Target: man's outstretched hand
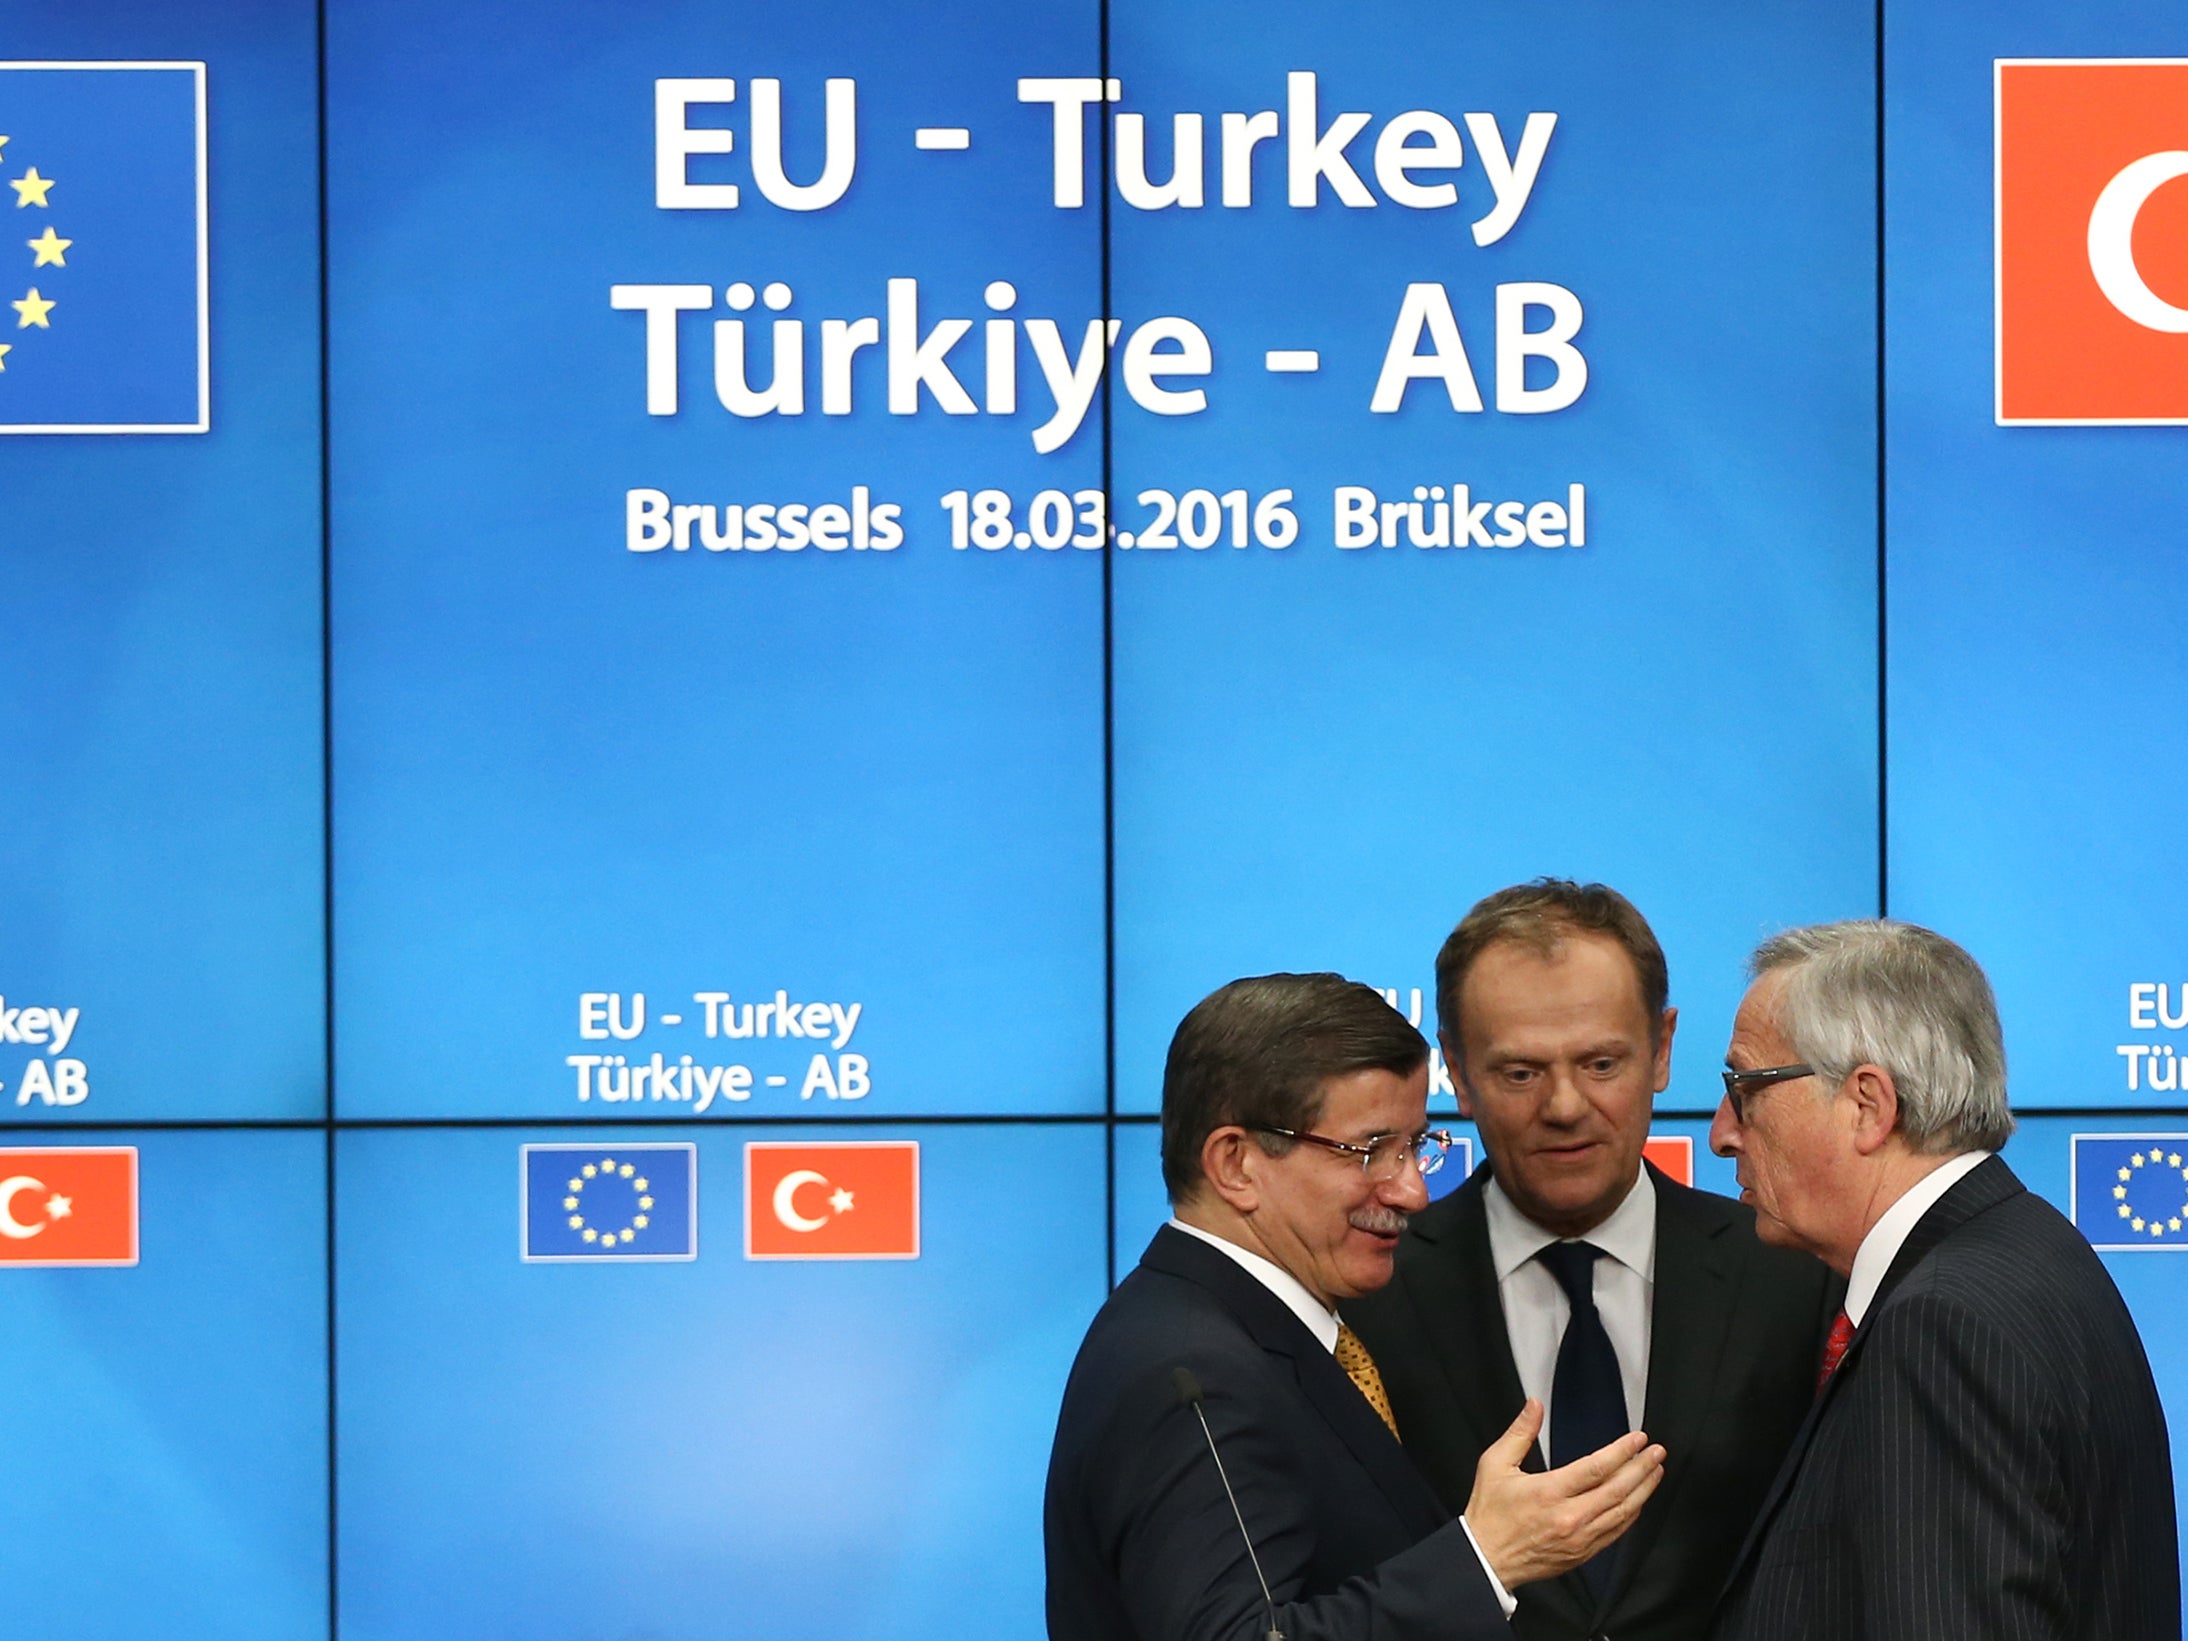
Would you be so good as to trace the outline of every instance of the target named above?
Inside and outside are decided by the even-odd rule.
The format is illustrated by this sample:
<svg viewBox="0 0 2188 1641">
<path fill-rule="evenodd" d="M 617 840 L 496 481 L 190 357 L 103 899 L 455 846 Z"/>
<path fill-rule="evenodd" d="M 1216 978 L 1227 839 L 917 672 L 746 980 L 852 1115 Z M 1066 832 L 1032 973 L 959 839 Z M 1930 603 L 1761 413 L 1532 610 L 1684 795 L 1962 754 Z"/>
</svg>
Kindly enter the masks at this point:
<svg viewBox="0 0 2188 1641">
<path fill-rule="evenodd" d="M 1541 1430 L 1545 1414 L 1541 1402 L 1529 1398 L 1517 1419 L 1481 1458 L 1464 1517 L 1482 1554 L 1507 1589 L 1561 1574 L 1585 1562 L 1627 1530 L 1661 1480 L 1665 1449 L 1650 1444 L 1644 1432 L 1635 1431 L 1560 1469 L 1531 1475 L 1520 1468 Z"/>
</svg>

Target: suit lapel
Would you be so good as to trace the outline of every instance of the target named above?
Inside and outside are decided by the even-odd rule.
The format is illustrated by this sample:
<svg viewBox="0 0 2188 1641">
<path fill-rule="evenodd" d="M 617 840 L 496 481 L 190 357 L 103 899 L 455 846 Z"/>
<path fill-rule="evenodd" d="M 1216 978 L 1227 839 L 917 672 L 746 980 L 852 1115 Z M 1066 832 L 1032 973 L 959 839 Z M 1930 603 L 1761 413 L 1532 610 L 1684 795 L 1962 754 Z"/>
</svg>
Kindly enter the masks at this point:
<svg viewBox="0 0 2188 1641">
<path fill-rule="evenodd" d="M 1672 1455 L 1690 1452 L 1701 1423 L 1712 1405 L 1736 1296 L 1735 1251 L 1724 1235 L 1728 1220 L 1705 1213 L 1702 1195 L 1673 1183 L 1652 1169 L 1656 1200 L 1657 1233 L 1647 1382 L 1642 1428 Z M 1651 1547 L 1664 1528 L 1686 1473 L 1676 1461 L 1621 1544 L 1619 1570 L 1604 1611 L 1610 1610 L 1647 1565 Z"/>
<path fill-rule="evenodd" d="M 1435 1256 L 1402 1264 L 1401 1276 L 1454 1405 L 1461 1409 L 1474 1448 L 1485 1449 L 1505 1433 L 1526 1400 L 1511 1348 L 1488 1232 L 1484 1192 L 1491 1173 L 1486 1162 L 1452 1197 L 1452 1215 L 1439 1226 L 1414 1225 L 1422 1240 L 1438 1245 Z M 1568 1574 L 1529 1586 L 1529 1602 L 1543 1608 L 1561 1630 L 1590 1628 L 1596 1601 L 1578 1574 Z M 1528 1453 L 1522 1468 L 1535 1473 L 1546 1468 L 1539 1442 Z"/>
<path fill-rule="evenodd" d="M 1727 1589 L 1739 1580 L 1793 1483 L 1820 1422 L 1847 1382 L 1892 1293 L 1944 1240 L 1974 1216 L 2026 1190 L 2006 1164 L 1994 1155 L 1953 1185 L 1917 1223 L 1902 1244 L 1841 1361 L 1801 1425 L 1728 1576 Z"/>
<path fill-rule="evenodd" d="M 1400 1276 L 1454 1406 L 1460 1409 L 1474 1446 L 1482 1450 L 1503 1434 L 1523 1406 L 1524 1396 L 1510 1345 L 1488 1238 L 1483 1192 L 1490 1170 L 1485 1162 L 1453 1196 L 1454 1213 L 1443 1225 L 1432 1229 L 1415 1220 L 1415 1232 L 1425 1243 L 1440 1244 L 1434 1257 L 1401 1263 Z M 1526 1469 L 1541 1469 L 1540 1452 L 1531 1453 Z"/>
<path fill-rule="evenodd" d="M 1323 1417 L 1400 1516 L 1423 1535 L 1447 1519 L 1444 1510 L 1357 1386 L 1295 1313 L 1249 1271 L 1221 1251 L 1165 1225 L 1158 1233 L 1140 1263 L 1192 1282 L 1208 1291 L 1234 1316 L 1263 1350 L 1289 1362 L 1304 1399 Z"/>
</svg>

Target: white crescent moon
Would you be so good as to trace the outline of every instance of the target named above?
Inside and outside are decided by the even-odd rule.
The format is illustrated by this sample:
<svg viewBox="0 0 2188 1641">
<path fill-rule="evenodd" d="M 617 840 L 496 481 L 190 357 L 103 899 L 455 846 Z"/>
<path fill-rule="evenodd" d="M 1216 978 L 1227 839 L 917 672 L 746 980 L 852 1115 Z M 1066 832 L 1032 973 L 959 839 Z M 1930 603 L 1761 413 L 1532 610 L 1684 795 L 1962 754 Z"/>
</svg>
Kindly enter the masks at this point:
<svg viewBox="0 0 2188 1641">
<path fill-rule="evenodd" d="M 811 1218 L 799 1214 L 794 1205 L 794 1195 L 799 1188 L 807 1184 L 826 1185 L 828 1181 L 825 1175 L 809 1169 L 792 1171 L 784 1175 L 774 1190 L 772 1204 L 775 1215 L 786 1228 L 800 1232 L 812 1232 L 828 1224 L 826 1216 Z"/>
<path fill-rule="evenodd" d="M 13 1239 L 26 1239 L 42 1232 L 47 1226 L 45 1222 L 34 1225 L 25 1225 L 14 1218 L 12 1211 L 13 1200 L 21 1191 L 45 1189 L 43 1182 L 28 1176 L 14 1176 L 0 1182 L 0 1234 Z"/>
<path fill-rule="evenodd" d="M 2176 150 L 2150 154 L 2128 164 L 2108 182 L 2098 197 L 2088 223 L 2087 246 L 2091 269 L 2104 296 L 2126 317 L 2145 328 L 2168 333 L 2188 333 L 2188 310 L 2161 299 L 2144 281 L 2132 257 L 2132 236 L 2137 217 L 2147 199 L 2159 186 L 2188 173 L 2188 152 Z"/>
</svg>

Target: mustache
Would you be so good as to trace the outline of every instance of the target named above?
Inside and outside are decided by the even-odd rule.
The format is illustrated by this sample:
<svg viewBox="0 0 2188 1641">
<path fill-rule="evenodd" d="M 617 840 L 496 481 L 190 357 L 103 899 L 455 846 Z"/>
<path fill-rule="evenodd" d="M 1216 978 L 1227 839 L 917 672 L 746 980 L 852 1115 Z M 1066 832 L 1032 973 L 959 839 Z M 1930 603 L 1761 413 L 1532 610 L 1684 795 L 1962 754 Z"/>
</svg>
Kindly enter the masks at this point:
<svg viewBox="0 0 2188 1641">
<path fill-rule="evenodd" d="M 1352 1227 L 1363 1231 L 1387 1235 L 1398 1235 L 1406 1229 L 1410 1216 L 1408 1212 L 1381 1204 L 1371 1203 L 1348 1213 L 1348 1222 Z"/>
</svg>

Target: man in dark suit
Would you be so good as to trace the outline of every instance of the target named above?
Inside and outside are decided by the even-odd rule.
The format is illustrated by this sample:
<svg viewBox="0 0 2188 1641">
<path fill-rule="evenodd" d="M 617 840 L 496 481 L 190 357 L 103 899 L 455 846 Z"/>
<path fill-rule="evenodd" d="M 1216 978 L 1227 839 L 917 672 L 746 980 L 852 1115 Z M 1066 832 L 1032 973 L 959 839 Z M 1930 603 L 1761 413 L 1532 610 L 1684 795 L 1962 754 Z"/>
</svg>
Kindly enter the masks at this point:
<svg viewBox="0 0 2188 1641">
<path fill-rule="evenodd" d="M 1393 1249 L 1446 1138 L 1426 1130 L 1426 1043 L 1377 993 L 1333 975 L 1278 975 L 1232 983 L 1194 1008 L 1172 1043 L 1163 1088 L 1163 1167 L 1175 1214 L 1093 1322 L 1067 1383 L 1051 1459 L 1044 1515 L 1049 1635 L 1064 1641 L 1248 1641 L 1272 1628 L 1294 1641 L 1504 1641 L 1510 1589 L 1577 1564 L 1630 1525 L 1661 1472 L 1662 1451 L 1636 1432 L 1551 1475 L 1519 1468 L 1541 1418 L 1532 1404 L 1482 1462 L 1462 1519 L 1452 1520 L 1406 1460 L 1372 1358 L 1337 1318 L 1335 1305 L 1388 1281 Z"/>
<path fill-rule="evenodd" d="M 1437 959 L 1438 1028 L 1463 1111 L 1477 1122 L 1488 1161 L 1466 1185 L 1414 1218 L 1398 1252 L 1393 1283 L 1345 1309 L 1380 1364 L 1411 1455 L 1447 1501 L 1465 1495 L 1477 1463 L 1529 1395 L 1545 1401 L 1551 1462 L 1638 1425 L 1661 1437 L 1668 1452 L 1664 1482 L 1623 1542 L 1584 1568 L 1520 1591 L 1513 1628 L 1523 1641 L 1685 1641 L 1704 1633 L 1734 1553 L 1812 1399 L 1819 1350 L 1838 1295 L 1829 1271 L 1814 1259 L 1761 1246 L 1749 1209 L 1675 1183 L 1642 1161 L 1654 1095 L 1667 1086 L 1676 1022 L 1663 952 L 1643 916 L 1614 889 L 1547 879 L 1488 895 L 1459 923 Z"/>
<path fill-rule="evenodd" d="M 2132 1318 L 2087 1242 L 1993 1155 L 2010 1134 L 2002 1041 L 1990 986 L 1973 959 L 1950 941 L 1911 924 L 1852 922 L 1791 931 L 1763 944 L 1750 965 L 1755 978 L 1736 1019 L 1712 1145 L 1733 1158 L 1765 1240 L 1814 1252 L 1849 1278 L 1844 1311 L 1825 1357 L 1827 1380 L 1738 1558 L 1716 1629 L 1721 1641 L 1913 1641 L 1942 1636 L 2040 1641 L 2178 1641 L 2181 1612 L 2171 1468 L 2163 1413 Z"/>
</svg>

